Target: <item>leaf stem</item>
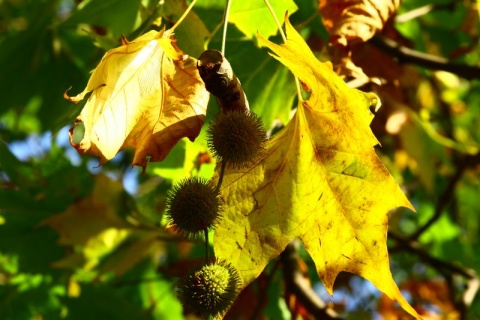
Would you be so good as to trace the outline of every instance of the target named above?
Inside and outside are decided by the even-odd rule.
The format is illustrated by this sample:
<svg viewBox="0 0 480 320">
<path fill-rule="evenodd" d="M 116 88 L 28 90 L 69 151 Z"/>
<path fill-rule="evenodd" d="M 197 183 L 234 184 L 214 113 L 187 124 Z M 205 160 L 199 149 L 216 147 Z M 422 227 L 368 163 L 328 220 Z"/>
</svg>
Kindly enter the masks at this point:
<svg viewBox="0 0 480 320">
<path fill-rule="evenodd" d="M 225 49 L 227 32 L 228 20 L 230 12 L 231 4 L 232 0 L 227 0 L 227 2 L 224 17 L 224 25 L 222 39 L 222 43 L 221 52 L 224 57 L 225 55 Z"/>
<path fill-rule="evenodd" d="M 264 0 L 265 5 L 266 5 L 274 19 L 281 36 L 284 42 L 287 43 L 287 38 L 284 31 L 283 32 L 282 26 L 279 21 L 272 7 L 269 2 L 269 0 Z M 300 83 L 298 77 L 294 76 L 297 90 L 297 94 L 299 102 L 300 103 L 304 101 L 302 94 Z M 288 13 L 287 11 L 286 16 Z"/>
<path fill-rule="evenodd" d="M 268 0 L 264 0 L 265 4 L 269 10 L 274 19 L 278 29 L 282 38 L 285 43 L 287 42 L 287 40 L 286 36 L 278 19 L 273 9 Z"/>
<path fill-rule="evenodd" d="M 265 279 L 263 280 L 265 285 L 258 288 L 258 298 L 256 302 L 256 305 L 251 317 L 249 318 L 252 320 L 258 319 L 261 312 L 264 307 L 266 300 L 268 296 L 266 291 L 272 282 L 274 276 L 280 265 L 280 260 L 276 258 L 275 262 L 268 272 L 267 273 L 266 267 L 262 274 L 265 274 Z"/>
<path fill-rule="evenodd" d="M 173 34 L 174 30 L 180 25 L 189 13 L 195 4 L 197 0 L 193 0 L 189 6 L 185 11 L 178 21 L 177 21 L 171 29 L 169 29 L 169 32 Z"/>
<path fill-rule="evenodd" d="M 212 39 L 216 34 L 221 27 L 222 26 L 222 22 L 221 22 L 217 24 L 208 37 L 205 41 L 204 45 L 204 49 L 207 50 Z"/>
<path fill-rule="evenodd" d="M 206 228 L 204 229 L 205 241 L 205 263 L 208 264 L 209 260 L 209 247 L 208 232 L 208 228 Z"/>
<path fill-rule="evenodd" d="M 367 42 L 389 55 L 396 58 L 400 64 L 413 64 L 434 70 L 441 70 L 453 73 L 468 80 L 471 80 L 480 78 L 480 67 L 477 65 L 470 65 L 455 63 L 445 58 L 417 51 L 406 47 L 382 35 L 377 34 Z"/>
<path fill-rule="evenodd" d="M 219 179 L 217 185 L 215 189 L 216 192 L 219 192 L 221 185 L 223 181 L 224 174 L 226 166 L 226 161 L 224 160 L 222 160 L 222 162 L 221 166 Z"/>
</svg>

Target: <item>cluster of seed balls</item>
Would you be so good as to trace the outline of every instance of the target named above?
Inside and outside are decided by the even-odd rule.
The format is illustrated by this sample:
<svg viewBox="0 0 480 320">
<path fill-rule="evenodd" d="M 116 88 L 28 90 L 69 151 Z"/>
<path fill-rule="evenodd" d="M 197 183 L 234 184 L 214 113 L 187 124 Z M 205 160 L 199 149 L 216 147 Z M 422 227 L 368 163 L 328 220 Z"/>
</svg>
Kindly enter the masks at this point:
<svg viewBox="0 0 480 320">
<path fill-rule="evenodd" d="M 223 112 L 214 118 L 207 132 L 208 147 L 218 162 L 236 169 L 251 166 L 264 152 L 267 139 L 266 131 L 260 118 L 254 113 L 247 111 Z M 198 238 L 207 230 L 212 228 L 221 217 L 222 204 L 218 186 L 213 186 L 208 180 L 194 177 L 185 179 L 173 188 L 167 199 L 167 217 L 169 225 L 177 232 L 188 238 Z M 180 282 L 178 286 L 178 295 L 184 306 L 190 311 L 203 316 L 211 315 L 216 316 L 225 312 L 235 299 L 240 282 L 238 272 L 228 263 L 222 260 L 209 262 L 190 271 Z"/>
</svg>

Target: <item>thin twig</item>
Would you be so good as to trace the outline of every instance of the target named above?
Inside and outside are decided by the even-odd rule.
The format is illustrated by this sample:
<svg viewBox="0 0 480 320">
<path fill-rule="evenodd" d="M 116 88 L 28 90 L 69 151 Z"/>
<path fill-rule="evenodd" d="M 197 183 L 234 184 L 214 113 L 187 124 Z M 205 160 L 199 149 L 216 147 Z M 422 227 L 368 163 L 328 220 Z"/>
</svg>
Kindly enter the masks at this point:
<svg viewBox="0 0 480 320">
<path fill-rule="evenodd" d="M 180 18 L 169 30 L 169 32 L 173 34 L 175 29 L 180 25 L 189 13 L 195 4 L 197 0 L 192 0 L 191 4 L 188 7 Z"/>
<path fill-rule="evenodd" d="M 451 274 L 457 274 L 466 278 L 466 287 L 460 299 L 456 303 L 458 309 L 463 316 L 471 304 L 480 287 L 480 279 L 474 270 L 456 265 L 451 262 L 445 261 L 432 256 L 427 252 L 423 250 L 418 242 L 401 236 L 389 230 L 388 234 L 390 238 L 394 239 L 399 247 L 418 256 L 424 263 L 426 263 L 435 269 L 445 277 L 446 280 L 451 279 Z"/>
<path fill-rule="evenodd" d="M 265 292 L 260 292 L 262 288 L 259 288 L 258 299 L 254 310 L 252 314 L 251 319 L 252 320 L 258 319 L 263 306 L 268 296 Z M 281 261 L 277 259 L 274 264 L 270 271 L 267 275 L 265 280 L 266 286 L 267 289 L 269 285 L 270 284 L 275 273 L 279 266 L 280 262 Z"/>
<path fill-rule="evenodd" d="M 480 66 L 471 66 L 452 62 L 447 59 L 433 55 L 420 52 L 406 47 L 399 44 L 393 40 L 389 39 L 382 35 L 377 34 L 367 43 L 369 43 L 388 54 L 398 59 L 400 63 L 407 63 L 419 65 L 429 69 L 447 71 L 469 80 L 480 78 Z"/>
<path fill-rule="evenodd" d="M 206 51 L 209 47 L 211 41 L 221 27 L 223 23 L 224 22 L 221 22 L 217 24 L 210 34 L 205 40 L 204 44 L 204 48 Z"/>
<path fill-rule="evenodd" d="M 147 278 L 143 278 L 133 279 L 115 281 L 109 285 L 116 287 L 131 285 L 138 285 L 141 283 L 148 283 L 152 282 L 165 281 L 165 277 L 164 277 L 160 275 L 156 277 Z"/>
<path fill-rule="evenodd" d="M 461 267 L 454 264 L 450 262 L 447 262 L 432 256 L 427 252 L 422 249 L 420 244 L 416 241 L 402 236 L 395 233 L 396 232 L 389 231 L 388 234 L 389 237 L 397 241 L 397 244 L 402 248 L 408 251 L 416 254 L 422 260 L 443 273 L 443 272 L 447 271 L 451 273 L 456 273 L 465 277 L 469 279 L 473 278 L 477 276 L 473 270 Z"/>
<path fill-rule="evenodd" d="M 455 187 L 466 169 L 473 164 L 476 164 L 480 155 L 466 155 L 463 159 L 458 165 L 454 174 L 443 193 L 442 193 L 436 206 L 435 211 L 432 217 L 422 226 L 414 233 L 408 238 L 411 240 L 416 240 L 424 232 L 434 224 L 441 216 L 443 212 L 451 202 L 454 196 Z"/>
<path fill-rule="evenodd" d="M 457 2 L 453 1 L 450 3 L 432 4 L 428 4 L 417 8 L 395 17 L 395 22 L 398 23 L 403 23 L 412 20 L 429 13 L 430 12 L 436 10 L 453 10 L 455 6 L 456 3 Z"/>
</svg>

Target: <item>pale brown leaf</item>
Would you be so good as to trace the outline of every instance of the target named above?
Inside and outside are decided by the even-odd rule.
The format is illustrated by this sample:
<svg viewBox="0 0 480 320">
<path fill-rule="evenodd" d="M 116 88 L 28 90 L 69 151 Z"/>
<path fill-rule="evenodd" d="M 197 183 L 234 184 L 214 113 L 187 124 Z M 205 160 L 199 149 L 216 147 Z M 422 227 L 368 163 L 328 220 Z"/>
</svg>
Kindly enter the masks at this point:
<svg viewBox="0 0 480 320">
<path fill-rule="evenodd" d="M 319 0 L 319 8 L 322 18 L 323 23 L 330 35 L 330 42 L 334 44 L 345 46 L 349 43 L 359 41 L 364 42 L 371 38 L 377 31 L 382 29 L 386 22 L 396 11 L 400 4 L 400 0 Z"/>
</svg>

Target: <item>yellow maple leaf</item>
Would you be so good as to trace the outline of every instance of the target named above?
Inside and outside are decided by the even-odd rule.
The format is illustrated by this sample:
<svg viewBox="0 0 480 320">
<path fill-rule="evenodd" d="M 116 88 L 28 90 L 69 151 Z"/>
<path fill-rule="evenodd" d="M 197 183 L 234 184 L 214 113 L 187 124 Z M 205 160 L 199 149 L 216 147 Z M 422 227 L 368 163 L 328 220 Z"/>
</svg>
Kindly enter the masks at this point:
<svg viewBox="0 0 480 320">
<path fill-rule="evenodd" d="M 81 267 L 88 270 L 99 267 L 100 261 L 104 262 L 100 267 L 98 271 L 102 273 L 113 271 L 116 275 L 120 275 L 131 268 L 146 256 L 159 249 L 162 245 L 158 238 L 166 235 L 161 228 L 149 230 L 136 229 L 133 225 L 127 222 L 122 216 L 127 207 L 126 203 L 127 199 L 121 181 L 114 181 L 103 175 L 97 175 L 95 179 L 95 187 L 90 195 L 73 203 L 66 211 L 52 216 L 42 222 L 41 225 L 47 226 L 55 230 L 59 235 L 58 244 L 71 247 L 66 256 L 60 260 L 53 263 L 54 267 L 74 269 Z"/>
<path fill-rule="evenodd" d="M 268 142 L 266 156 L 252 167 L 245 169 L 228 168 L 225 172 L 221 193 L 226 203 L 223 218 L 216 227 L 214 246 L 216 255 L 219 259 L 227 259 L 239 272 L 245 286 L 255 279 L 269 262 L 280 254 L 294 237 L 301 239 L 314 261 L 319 275 L 328 291 L 332 293 L 334 280 L 341 271 L 353 272 L 369 280 L 379 289 L 398 302 L 409 314 L 419 316 L 402 296 L 391 275 L 386 244 L 388 221 L 387 213 L 392 208 L 402 206 L 414 209 L 397 184 L 378 158 L 374 150 L 378 142 L 368 126 L 373 117 L 368 108 L 377 102 L 377 96 L 349 88 L 332 70 L 331 64 L 318 62 L 304 41 L 287 20 L 286 24 L 287 44 L 279 46 L 260 37 L 260 41 L 276 54 L 275 58 L 285 65 L 311 89 L 310 98 L 298 106 L 296 113 L 286 127 Z"/>
<path fill-rule="evenodd" d="M 197 137 L 203 124 L 209 96 L 197 71 L 195 60 L 185 55 L 179 50 L 171 36 L 171 32 L 167 31 L 151 31 L 130 42 L 123 39 L 121 46 L 108 51 L 92 74 L 84 91 L 73 97 L 64 96 L 71 101 L 77 102 L 83 99 L 87 93 L 92 92 L 85 106 L 70 131 L 70 142 L 80 153 L 98 156 L 102 164 L 114 157 L 119 151 L 127 147 L 135 148 L 134 164 L 145 168 L 148 161 L 162 161 L 180 138 L 187 137 L 192 141 Z M 85 128 L 84 135 L 80 142 L 74 141 L 74 129 L 82 122 Z"/>
<path fill-rule="evenodd" d="M 95 185 L 91 194 L 73 203 L 66 211 L 52 216 L 42 222 L 42 225 L 46 225 L 57 231 L 60 236 L 57 242 L 62 245 L 85 245 L 92 237 L 92 235 L 97 235 L 110 228 L 123 229 L 131 226 L 124 220 L 119 213 L 125 210 L 125 192 L 121 181 L 115 181 L 102 174 L 95 176 Z"/>
</svg>

